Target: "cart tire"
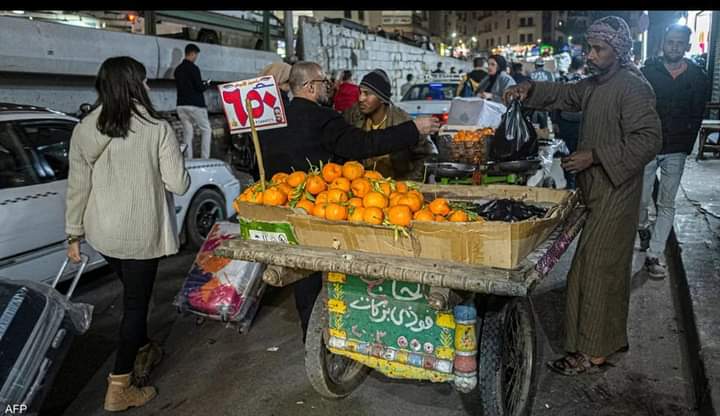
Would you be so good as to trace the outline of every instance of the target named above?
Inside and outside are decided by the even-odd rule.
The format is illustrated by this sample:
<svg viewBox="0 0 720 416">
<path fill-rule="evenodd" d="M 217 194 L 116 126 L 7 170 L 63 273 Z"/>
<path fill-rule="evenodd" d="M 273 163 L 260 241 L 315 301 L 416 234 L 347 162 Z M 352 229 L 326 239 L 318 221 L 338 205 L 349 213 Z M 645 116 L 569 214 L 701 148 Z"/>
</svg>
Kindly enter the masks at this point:
<svg viewBox="0 0 720 416">
<path fill-rule="evenodd" d="M 323 335 L 328 325 L 328 312 L 325 304 L 326 292 L 324 288 L 315 302 L 308 326 L 305 347 L 305 366 L 308 379 L 315 390 L 323 397 L 330 399 L 338 399 L 346 397 L 364 381 L 370 369 L 362 364 L 351 359 L 331 353 L 326 347 Z"/>
<path fill-rule="evenodd" d="M 531 406 L 535 385 L 535 369 L 537 362 L 536 340 L 534 316 L 528 300 L 524 298 L 515 298 L 510 300 L 494 297 L 490 297 L 485 305 L 481 328 L 478 332 L 480 337 L 478 357 L 478 385 L 484 416 L 519 416 L 527 414 Z"/>
</svg>

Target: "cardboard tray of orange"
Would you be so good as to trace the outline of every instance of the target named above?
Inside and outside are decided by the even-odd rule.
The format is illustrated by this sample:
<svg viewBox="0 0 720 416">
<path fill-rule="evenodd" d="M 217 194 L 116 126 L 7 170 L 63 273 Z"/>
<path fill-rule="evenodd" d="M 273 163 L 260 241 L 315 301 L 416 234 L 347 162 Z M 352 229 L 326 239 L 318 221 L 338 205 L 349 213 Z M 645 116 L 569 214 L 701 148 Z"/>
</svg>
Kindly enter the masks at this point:
<svg viewBox="0 0 720 416">
<path fill-rule="evenodd" d="M 427 222 L 413 221 L 407 229 L 407 233 L 399 233 L 389 227 L 344 221 L 331 221 L 301 213 L 285 211 L 299 244 L 304 245 L 400 256 L 453 261 L 469 264 L 509 269 L 515 268 L 526 256 L 547 239 L 554 229 L 567 218 L 578 202 L 577 193 L 570 191 L 507 185 L 473 186 L 449 185 L 421 185 L 420 190 L 428 200 L 443 198 L 451 200 L 495 199 L 506 198 L 552 206 L 544 218 L 511 223 L 498 221 L 452 222 Z"/>
</svg>

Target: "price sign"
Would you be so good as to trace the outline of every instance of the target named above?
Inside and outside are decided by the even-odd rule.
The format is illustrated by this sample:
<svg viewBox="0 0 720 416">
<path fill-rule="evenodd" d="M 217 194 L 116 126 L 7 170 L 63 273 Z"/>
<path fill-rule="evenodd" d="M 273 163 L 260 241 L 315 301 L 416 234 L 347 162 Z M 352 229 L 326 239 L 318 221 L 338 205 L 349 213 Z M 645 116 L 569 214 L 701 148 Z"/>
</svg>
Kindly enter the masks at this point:
<svg viewBox="0 0 720 416">
<path fill-rule="evenodd" d="M 277 83 L 272 75 L 218 85 L 220 96 L 226 118 L 230 127 L 230 134 L 249 132 L 251 128 L 249 117 L 251 113 L 257 130 L 261 130 L 286 127 L 287 123 L 284 106 Z M 246 108 L 246 100 L 249 100 L 251 108 Z"/>
</svg>

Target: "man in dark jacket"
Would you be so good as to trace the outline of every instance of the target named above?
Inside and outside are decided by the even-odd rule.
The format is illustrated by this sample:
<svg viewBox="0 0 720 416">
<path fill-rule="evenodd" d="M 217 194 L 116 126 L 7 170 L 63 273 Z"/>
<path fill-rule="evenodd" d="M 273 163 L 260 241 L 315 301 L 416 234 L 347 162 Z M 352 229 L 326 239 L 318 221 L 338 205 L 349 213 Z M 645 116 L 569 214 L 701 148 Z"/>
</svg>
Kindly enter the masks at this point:
<svg viewBox="0 0 720 416">
<path fill-rule="evenodd" d="M 177 91 L 177 113 L 183 127 L 183 140 L 187 147 L 185 151 L 188 159 L 193 159 L 193 140 L 194 134 L 193 125 L 197 125 L 201 133 L 201 157 L 205 159 L 210 158 L 211 129 L 203 93 L 209 84 L 202 81 L 200 71 L 195 62 L 200 51 L 196 44 L 188 44 L 185 48 L 185 58 L 174 71 Z"/>
<path fill-rule="evenodd" d="M 661 259 L 669 233 L 674 221 L 674 202 L 680 183 L 687 155 L 691 152 L 702 121 L 709 90 L 709 82 L 704 70 L 688 59 L 684 58 L 685 53 L 690 50 L 691 29 L 681 25 L 672 25 L 667 28 L 663 42 L 663 56 L 654 58 L 646 62 L 642 71 L 656 93 L 656 107 L 662 123 L 663 147 L 659 154 L 646 166 L 640 212 L 640 227 L 641 249 L 647 249 L 647 256 L 645 266 L 650 276 L 659 278 L 666 276 L 666 268 Z M 658 167 L 661 172 L 658 193 L 656 222 L 652 226 L 648 220 L 648 210 Z"/>
<path fill-rule="evenodd" d="M 342 163 L 349 160 L 359 160 L 382 155 L 413 147 L 417 145 L 421 135 L 431 134 L 438 130 L 440 124 L 433 118 L 427 117 L 405 122 L 382 130 L 365 131 L 351 125 L 338 113 L 332 109 L 321 105 L 327 104 L 332 83 L 327 77 L 319 64 L 312 62 L 297 62 L 292 68 L 290 75 L 290 87 L 294 97 L 287 109 L 287 128 L 260 131 L 260 143 L 268 176 L 281 172 L 289 172 L 293 167 L 297 170 L 307 170 L 308 160 L 316 166 L 320 161 Z M 295 299 L 303 330 L 303 342 L 314 303 L 322 287 L 321 274 L 316 273 L 295 284 Z"/>
<path fill-rule="evenodd" d="M 459 84 L 455 95 L 463 97 L 474 97 L 477 93 L 479 84 L 488 76 L 487 67 L 487 60 L 483 57 L 478 57 L 473 60 L 474 69 L 464 76 L 462 82 Z"/>
</svg>

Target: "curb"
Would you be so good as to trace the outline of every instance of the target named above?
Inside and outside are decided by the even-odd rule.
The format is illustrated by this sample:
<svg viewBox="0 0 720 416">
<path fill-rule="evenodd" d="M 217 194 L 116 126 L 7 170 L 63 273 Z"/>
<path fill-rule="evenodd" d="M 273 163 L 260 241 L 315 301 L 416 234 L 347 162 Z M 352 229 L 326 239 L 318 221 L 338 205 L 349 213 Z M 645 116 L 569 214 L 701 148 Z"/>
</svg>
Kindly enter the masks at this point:
<svg viewBox="0 0 720 416">
<path fill-rule="evenodd" d="M 677 285 L 680 310 L 679 311 L 682 324 L 685 329 L 685 337 L 689 368 L 695 401 L 695 406 L 701 416 L 718 416 L 712 398 L 709 380 L 706 375 L 706 367 L 700 353 L 701 348 L 688 281 L 682 257 L 682 251 L 673 227 L 668 238 L 668 267 L 673 269 L 671 275 L 677 276 L 675 283 Z"/>
</svg>

